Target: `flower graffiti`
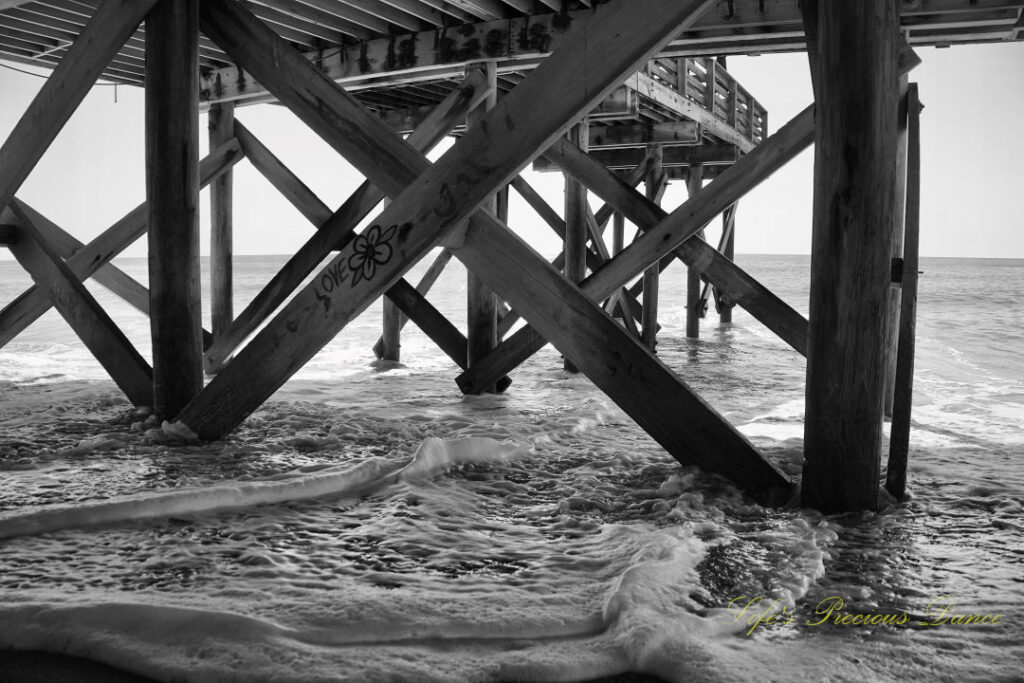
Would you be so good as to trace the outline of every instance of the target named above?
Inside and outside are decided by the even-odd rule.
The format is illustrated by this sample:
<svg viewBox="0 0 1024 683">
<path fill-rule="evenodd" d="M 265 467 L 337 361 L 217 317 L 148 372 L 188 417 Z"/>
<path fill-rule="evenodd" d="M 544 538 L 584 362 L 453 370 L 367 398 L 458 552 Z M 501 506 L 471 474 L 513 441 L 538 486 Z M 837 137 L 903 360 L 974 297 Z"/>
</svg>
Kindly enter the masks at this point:
<svg viewBox="0 0 1024 683">
<path fill-rule="evenodd" d="M 371 280 L 374 276 L 379 265 L 385 265 L 393 257 L 393 250 L 389 242 L 395 233 L 397 226 L 393 225 L 383 230 L 380 225 L 374 224 L 362 234 L 356 236 L 353 245 L 353 255 L 349 258 L 348 265 L 353 275 L 351 283 L 353 287 L 362 280 Z"/>
</svg>

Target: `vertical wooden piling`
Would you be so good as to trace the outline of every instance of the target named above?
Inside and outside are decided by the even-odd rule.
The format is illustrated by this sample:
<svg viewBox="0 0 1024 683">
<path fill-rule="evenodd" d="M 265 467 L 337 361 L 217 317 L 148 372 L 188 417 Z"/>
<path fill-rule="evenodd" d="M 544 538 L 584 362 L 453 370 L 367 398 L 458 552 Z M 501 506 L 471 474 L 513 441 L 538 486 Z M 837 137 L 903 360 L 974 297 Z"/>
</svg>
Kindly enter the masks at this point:
<svg viewBox="0 0 1024 683">
<path fill-rule="evenodd" d="M 578 285 L 586 276 L 586 254 L 588 237 L 587 216 L 587 189 L 582 183 L 567 173 L 565 173 L 565 195 L 564 216 L 566 227 L 564 245 L 565 264 L 564 273 L 567 280 Z M 584 152 L 589 151 L 589 120 L 585 117 L 570 129 L 568 135 L 569 141 Z M 566 371 L 574 373 L 578 371 L 572 363 L 565 359 L 564 367 Z"/>
<path fill-rule="evenodd" d="M 814 208 L 806 394 L 805 457 L 802 486 L 803 504 L 827 512 L 875 509 L 878 502 L 888 296 L 895 203 L 896 136 L 898 101 L 897 62 L 898 13 L 896 0 L 881 0 L 871 3 L 819 3 L 817 53 L 810 56 L 816 72 L 816 103 Z"/>
<path fill-rule="evenodd" d="M 646 269 L 643 276 L 641 342 L 655 352 L 657 343 L 658 309 L 661 263 L 659 262 Z M 646 197 L 654 202 L 659 204 L 660 186 L 663 181 L 663 148 L 659 145 L 650 145 L 647 151 L 647 157 L 651 160 L 645 183 Z"/>
<path fill-rule="evenodd" d="M 149 263 L 154 383 L 154 407 L 157 414 L 171 420 L 203 387 L 199 251 L 198 99 L 198 0 L 160 0 L 146 18 L 146 171 L 149 233 Z"/>
<path fill-rule="evenodd" d="M 918 286 L 920 197 L 920 139 L 919 122 L 920 106 L 917 87 L 916 83 L 909 85 L 907 97 L 908 125 L 908 156 L 906 185 L 904 255 L 894 400 L 893 404 L 886 488 L 898 501 L 905 497 L 915 353 L 916 312 Z"/>
<path fill-rule="evenodd" d="M 230 327 L 233 320 L 233 172 L 229 169 L 210 184 L 211 225 L 210 242 L 210 279 L 211 331 L 215 339 Z M 209 141 L 210 149 L 214 150 L 234 138 L 234 106 L 233 101 L 211 105 L 208 115 Z"/>
<path fill-rule="evenodd" d="M 897 135 L 896 182 L 896 198 L 892 253 L 893 259 L 902 259 L 904 246 L 904 227 L 906 211 L 906 203 L 908 151 L 908 113 L 907 109 L 908 87 L 908 76 L 904 74 L 899 80 L 899 107 Z M 897 351 L 900 321 L 901 295 L 901 287 L 891 286 L 889 294 L 889 304 L 888 308 L 889 324 L 887 335 L 888 361 L 886 368 L 884 408 L 884 416 L 892 417 L 897 365 Z"/>
<path fill-rule="evenodd" d="M 701 282 L 700 271 L 688 266 L 687 274 L 686 337 L 694 339 L 699 337 L 701 310 L 703 303 L 701 297 Z M 690 197 L 695 196 L 701 189 L 703 182 L 703 164 L 694 164 L 689 167 L 687 179 L 687 190 Z"/>
<path fill-rule="evenodd" d="M 736 212 L 738 203 L 733 203 L 723 214 L 723 229 L 725 236 L 722 252 L 725 257 L 731 261 L 735 261 L 735 232 Z M 731 301 L 719 302 L 719 310 L 720 322 L 724 324 L 732 323 L 732 313 L 734 305 Z"/>
<path fill-rule="evenodd" d="M 476 362 L 484 357 L 497 346 L 497 298 L 477 274 L 467 271 L 467 367 L 471 367 Z M 490 93 L 483 103 L 469 115 L 467 125 L 474 128 L 497 102 L 497 74 L 495 62 L 488 62 L 485 68 Z M 497 211 L 497 196 L 490 196 L 481 207 L 494 213 Z M 494 393 L 497 387 L 491 386 L 485 389 L 485 393 Z"/>
<path fill-rule="evenodd" d="M 401 330 L 403 325 L 402 312 L 391 298 L 385 297 L 382 303 L 382 331 L 380 355 L 380 360 L 399 362 L 401 358 Z M 388 199 L 382 201 L 382 209 L 390 203 Z"/>
<path fill-rule="evenodd" d="M 621 212 L 616 211 L 613 215 L 613 224 L 612 255 L 620 253 L 624 248 L 625 219 Z"/>
</svg>

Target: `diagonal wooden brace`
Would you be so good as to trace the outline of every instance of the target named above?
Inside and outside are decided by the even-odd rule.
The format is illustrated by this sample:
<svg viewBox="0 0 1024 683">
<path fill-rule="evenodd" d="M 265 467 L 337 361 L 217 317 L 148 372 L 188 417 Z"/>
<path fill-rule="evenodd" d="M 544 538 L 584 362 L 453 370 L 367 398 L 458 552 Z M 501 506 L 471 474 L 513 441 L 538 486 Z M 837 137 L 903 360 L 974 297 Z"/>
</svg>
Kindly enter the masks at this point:
<svg viewBox="0 0 1024 683">
<path fill-rule="evenodd" d="M 54 306 L 133 404 L 139 406 L 152 405 L 152 370 L 130 342 L 36 228 L 28 213 L 16 198 L 10 202 L 10 210 L 16 215 L 21 237 L 11 248 L 14 255 L 34 280 L 49 296 Z"/>
<path fill-rule="evenodd" d="M 92 277 L 122 251 L 145 234 L 147 227 L 147 206 L 144 202 L 67 259 L 67 264 L 80 280 Z M 46 293 L 34 284 L 0 311 L 0 348 L 8 343 L 47 311 L 52 305 Z M 210 153 L 200 164 L 200 183 L 205 186 L 241 159 L 242 154 L 237 141 L 231 141 Z"/>
</svg>

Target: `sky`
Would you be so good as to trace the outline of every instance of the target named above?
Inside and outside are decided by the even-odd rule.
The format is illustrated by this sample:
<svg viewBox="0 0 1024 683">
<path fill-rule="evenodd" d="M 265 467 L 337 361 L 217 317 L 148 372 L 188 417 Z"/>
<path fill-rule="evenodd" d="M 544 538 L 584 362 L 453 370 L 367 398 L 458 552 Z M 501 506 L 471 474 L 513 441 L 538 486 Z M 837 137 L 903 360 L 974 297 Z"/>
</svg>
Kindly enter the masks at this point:
<svg viewBox="0 0 1024 683">
<path fill-rule="evenodd" d="M 922 183 L 921 248 L 923 256 L 1024 258 L 1024 222 L 1021 217 L 1020 193 L 1024 190 L 1024 135 L 1020 134 L 1024 113 L 1024 43 L 917 49 L 924 62 L 909 75 L 919 85 L 922 104 Z M 81 240 L 88 241 L 141 202 L 145 195 L 143 90 L 99 84 L 95 86 L 18 193 L 19 197 Z M 813 150 L 806 151 L 744 198 L 737 213 L 737 253 L 810 254 Z M 255 105 L 239 108 L 236 115 L 326 202 L 335 209 L 363 180 L 336 153 L 282 106 Z M 235 254 L 291 254 L 312 232 L 312 227 L 245 161 L 235 167 Z M 813 99 L 805 53 L 729 58 L 728 69 L 767 108 L 771 133 L 803 108 Z M 6 139 L 44 80 L 0 67 L 0 139 Z M 560 248 L 556 237 L 512 191 L 510 225 L 540 251 L 551 256 Z M 526 172 L 525 177 L 561 212 L 563 184 L 560 174 Z M 670 211 L 686 199 L 684 183 L 672 183 L 662 204 Z M 207 253 L 209 212 L 204 191 L 202 253 Z M 125 256 L 145 256 L 144 238 L 126 250 Z M 206 149 L 206 116 L 200 122 L 202 154 Z M 595 210 L 602 204 L 592 196 Z M 2 249 L 0 259 L 11 257 Z"/>
</svg>

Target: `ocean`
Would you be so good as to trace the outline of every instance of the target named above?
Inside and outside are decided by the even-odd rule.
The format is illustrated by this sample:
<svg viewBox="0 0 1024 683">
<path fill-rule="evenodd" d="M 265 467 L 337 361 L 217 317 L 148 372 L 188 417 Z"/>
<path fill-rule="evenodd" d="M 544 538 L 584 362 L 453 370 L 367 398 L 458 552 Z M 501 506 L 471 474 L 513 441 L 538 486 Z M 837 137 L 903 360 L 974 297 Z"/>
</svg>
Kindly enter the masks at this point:
<svg viewBox="0 0 1024 683">
<path fill-rule="evenodd" d="M 405 329 L 401 364 L 376 362 L 371 349 L 380 333 L 380 303 L 370 308 L 229 437 L 216 443 L 189 443 L 134 411 L 60 318 L 51 311 L 0 352 L 0 649 L 44 650 L 80 656 L 167 681 L 565 681 L 642 671 L 667 681 L 1024 681 L 1024 302 L 1024 260 L 925 259 L 922 263 L 908 503 L 876 513 L 825 516 L 810 510 L 761 508 L 724 480 L 678 464 L 584 377 L 565 374 L 558 351 L 548 347 L 512 375 L 510 391 L 500 396 L 462 397 L 453 381 L 458 368 L 411 325 Z M 805 360 L 740 309 L 727 327 L 710 311 L 697 341 L 684 338 L 685 271 L 677 265 L 663 275 L 659 356 L 788 473 L 800 473 Z M 737 261 L 802 313 L 807 311 L 808 256 L 740 256 Z M 236 282 L 238 310 L 284 261 L 283 256 L 238 258 Z M 429 298 L 458 325 L 464 324 L 465 273 L 454 261 Z M 98 287 L 95 295 L 145 356 L 149 354 L 148 319 Z M 16 262 L 0 261 L 0 304 L 9 301 L 30 283 Z M 145 259 L 121 259 L 117 264 L 145 282 Z"/>
</svg>

